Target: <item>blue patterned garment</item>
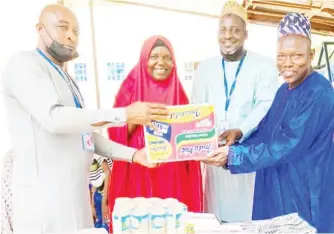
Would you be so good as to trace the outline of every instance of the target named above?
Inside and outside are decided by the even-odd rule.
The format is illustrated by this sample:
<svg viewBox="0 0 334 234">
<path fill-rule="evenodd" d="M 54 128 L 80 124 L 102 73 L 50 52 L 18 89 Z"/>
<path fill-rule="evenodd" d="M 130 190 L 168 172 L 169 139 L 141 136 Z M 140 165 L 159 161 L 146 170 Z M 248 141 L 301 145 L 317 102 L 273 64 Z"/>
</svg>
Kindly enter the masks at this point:
<svg viewBox="0 0 334 234">
<path fill-rule="evenodd" d="M 301 14 L 297 13 L 289 13 L 281 20 L 278 26 L 278 38 L 279 38 L 290 35 L 300 35 L 305 37 L 311 40 L 311 26 L 310 22 L 307 18 L 307 17 Z"/>
<path fill-rule="evenodd" d="M 102 194 L 103 192 L 98 190 L 97 189 L 93 195 L 94 203 L 95 203 L 95 207 L 97 218 L 94 224 L 94 227 L 97 228 L 105 228 L 108 232 L 109 230 L 109 226 L 107 222 L 103 222 L 102 204 L 103 195 Z"/>
<path fill-rule="evenodd" d="M 262 220 L 292 213 L 297 213 L 318 231 L 323 233 L 334 232 L 334 121 L 334 89 L 327 79 L 317 72 L 312 72 L 301 85 L 289 90 L 288 84 L 283 84 L 278 91 L 270 109 L 259 125 L 257 130 L 244 142 L 231 147 L 228 157 L 229 168 L 232 174 L 245 173 L 256 171 L 256 176 L 253 213 L 253 220 Z"/>
</svg>

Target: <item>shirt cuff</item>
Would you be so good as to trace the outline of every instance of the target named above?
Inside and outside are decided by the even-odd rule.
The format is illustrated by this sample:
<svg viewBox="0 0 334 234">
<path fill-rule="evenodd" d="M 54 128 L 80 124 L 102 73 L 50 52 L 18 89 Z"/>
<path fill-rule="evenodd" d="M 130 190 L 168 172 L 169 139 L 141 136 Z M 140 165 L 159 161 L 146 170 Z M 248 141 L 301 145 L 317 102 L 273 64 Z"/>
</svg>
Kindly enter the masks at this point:
<svg viewBox="0 0 334 234">
<path fill-rule="evenodd" d="M 104 111 L 104 116 L 103 120 L 109 122 L 106 127 L 120 127 L 125 125 L 127 117 L 126 116 L 126 108 L 115 108 L 113 109 Z"/>
<path fill-rule="evenodd" d="M 237 162 L 238 158 L 237 154 L 238 150 L 237 146 L 231 146 L 229 147 L 228 160 L 228 167 L 231 173 L 232 174 L 236 174 L 237 172 L 236 167 L 238 166 L 238 162 L 237 164 L 236 160 Z"/>
<path fill-rule="evenodd" d="M 241 139 L 238 140 L 238 142 L 242 143 L 245 139 L 249 137 L 252 132 L 257 129 L 257 127 L 253 128 L 250 127 L 245 125 L 241 124 L 239 128 L 243 135 L 241 138 Z"/>
<path fill-rule="evenodd" d="M 124 147 L 122 150 L 122 155 L 120 158 L 119 156 L 115 154 L 116 155 L 112 158 L 115 160 L 124 161 L 133 163 L 133 160 L 135 153 L 139 150 L 131 147 Z"/>
</svg>

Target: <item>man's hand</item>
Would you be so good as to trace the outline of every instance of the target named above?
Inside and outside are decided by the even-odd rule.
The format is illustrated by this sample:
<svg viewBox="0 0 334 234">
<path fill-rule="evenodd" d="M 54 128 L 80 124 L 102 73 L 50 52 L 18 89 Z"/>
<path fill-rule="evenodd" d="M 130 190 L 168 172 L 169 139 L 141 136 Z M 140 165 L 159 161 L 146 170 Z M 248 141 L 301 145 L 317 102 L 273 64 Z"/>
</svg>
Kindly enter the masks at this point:
<svg viewBox="0 0 334 234">
<path fill-rule="evenodd" d="M 219 167 L 223 166 L 227 164 L 227 156 L 229 151 L 229 147 L 228 146 L 224 146 L 219 148 L 217 148 L 219 149 L 212 154 L 208 156 L 204 159 L 201 160 L 202 162 L 206 164 L 215 166 Z"/>
<path fill-rule="evenodd" d="M 226 141 L 225 145 L 228 146 L 234 145 L 243 135 L 243 134 L 240 129 L 231 129 L 224 131 L 219 137 L 219 141 L 226 140 Z"/>
<path fill-rule="evenodd" d="M 143 149 L 141 149 L 135 152 L 134 156 L 133 157 L 133 162 L 149 168 L 153 168 L 157 166 L 157 164 L 148 163 L 147 159 L 147 155 L 146 150 L 144 147 Z"/>
<path fill-rule="evenodd" d="M 156 126 L 152 126 L 152 125 L 151 121 L 154 120 L 165 119 L 168 114 L 167 108 L 166 105 L 162 104 L 154 103 L 140 102 L 136 102 L 126 107 L 126 114 L 127 118 L 126 122 L 130 124 L 139 125 L 147 125 L 153 128 Z"/>
<path fill-rule="evenodd" d="M 101 127 L 105 125 L 110 123 L 111 122 L 102 121 L 104 122 L 100 122 L 91 124 L 91 126 L 96 127 Z"/>
</svg>

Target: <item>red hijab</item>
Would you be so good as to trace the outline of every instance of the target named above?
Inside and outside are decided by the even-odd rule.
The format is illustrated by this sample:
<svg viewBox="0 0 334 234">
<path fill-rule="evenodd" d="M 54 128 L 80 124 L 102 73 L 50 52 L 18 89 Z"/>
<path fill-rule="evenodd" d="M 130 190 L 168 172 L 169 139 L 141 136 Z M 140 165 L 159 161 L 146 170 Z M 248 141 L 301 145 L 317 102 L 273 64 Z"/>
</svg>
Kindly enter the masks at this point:
<svg viewBox="0 0 334 234">
<path fill-rule="evenodd" d="M 155 102 L 163 103 L 169 105 L 180 105 L 189 103 L 187 96 L 181 83 L 178 77 L 174 52 L 170 41 L 162 36 L 152 36 L 145 41 L 141 51 L 140 59 L 124 81 L 115 99 L 115 107 L 126 106 L 136 101 Z M 148 74 L 147 68 L 148 60 L 151 52 L 155 44 L 158 40 L 162 41 L 170 51 L 174 66 L 169 76 L 164 80 L 158 81 Z"/>
</svg>

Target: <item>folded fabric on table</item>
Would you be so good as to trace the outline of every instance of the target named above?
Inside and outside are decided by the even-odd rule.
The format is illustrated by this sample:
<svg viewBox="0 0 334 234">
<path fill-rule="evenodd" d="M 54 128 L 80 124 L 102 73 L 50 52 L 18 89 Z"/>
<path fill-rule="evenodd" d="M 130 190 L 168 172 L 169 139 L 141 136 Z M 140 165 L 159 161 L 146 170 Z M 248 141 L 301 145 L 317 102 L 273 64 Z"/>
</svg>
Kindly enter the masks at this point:
<svg viewBox="0 0 334 234">
<path fill-rule="evenodd" d="M 249 233 L 254 233 L 277 234 L 295 233 L 306 234 L 310 234 L 317 233 L 316 229 L 311 226 L 305 221 L 299 217 L 297 213 L 294 213 L 286 215 L 277 217 L 272 219 L 257 221 L 245 222 L 236 224 L 236 222 L 230 225 L 240 225 L 244 232 Z M 222 227 L 227 226 L 231 224 L 223 224 Z"/>
</svg>

